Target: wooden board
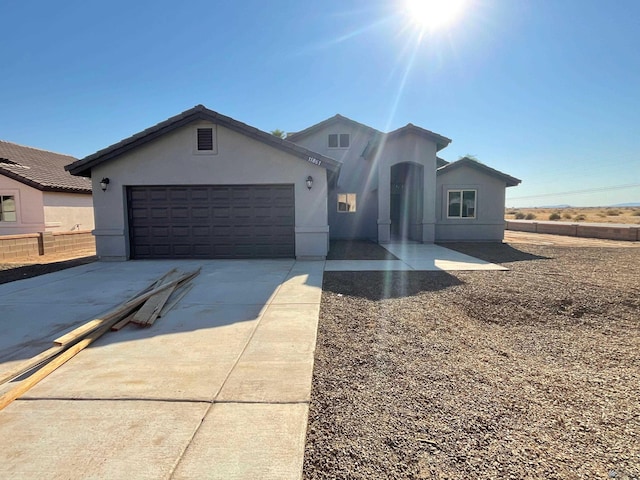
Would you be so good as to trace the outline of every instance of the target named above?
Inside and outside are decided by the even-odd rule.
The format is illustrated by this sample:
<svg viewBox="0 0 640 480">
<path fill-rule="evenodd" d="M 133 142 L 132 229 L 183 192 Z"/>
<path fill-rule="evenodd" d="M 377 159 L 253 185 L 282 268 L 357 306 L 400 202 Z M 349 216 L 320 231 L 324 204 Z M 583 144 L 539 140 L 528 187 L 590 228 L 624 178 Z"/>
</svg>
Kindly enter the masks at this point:
<svg viewBox="0 0 640 480">
<path fill-rule="evenodd" d="M 176 295 L 174 299 L 168 299 L 170 300 L 162 309 L 158 316 L 159 318 L 164 316 L 185 296 L 193 287 L 193 283 L 184 284 L 181 291 L 175 290 Z"/>
<path fill-rule="evenodd" d="M 130 321 L 133 323 L 144 326 L 152 324 L 157 317 L 160 311 L 168 299 L 175 288 L 175 286 L 149 298 L 136 313 Z M 175 280 L 180 277 L 180 273 L 176 272 L 167 276 L 162 282 L 169 282 Z"/>
<path fill-rule="evenodd" d="M 175 288 L 175 286 L 149 299 L 137 313 L 132 317 L 131 322 L 143 326 L 148 326 L 154 323 L 160 312 Z"/>
</svg>

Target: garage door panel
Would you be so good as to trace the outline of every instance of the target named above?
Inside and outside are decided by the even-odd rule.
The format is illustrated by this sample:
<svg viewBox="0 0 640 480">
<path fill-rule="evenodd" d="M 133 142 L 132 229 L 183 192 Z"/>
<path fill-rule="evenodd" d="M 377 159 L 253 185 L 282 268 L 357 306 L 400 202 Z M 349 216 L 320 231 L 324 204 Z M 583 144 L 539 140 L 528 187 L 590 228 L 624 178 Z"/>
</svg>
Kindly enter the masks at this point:
<svg viewBox="0 0 640 480">
<path fill-rule="evenodd" d="M 231 208 L 229 207 L 212 207 L 212 214 L 215 219 L 221 219 L 219 218 L 225 219 L 230 217 L 231 215 Z"/>
<path fill-rule="evenodd" d="M 190 198 L 191 202 L 209 203 L 210 194 L 210 190 L 206 187 L 195 187 L 190 190 Z"/>
<path fill-rule="evenodd" d="M 174 226 L 170 228 L 170 234 L 172 239 L 181 238 L 191 238 L 192 234 L 192 228 L 188 226 Z"/>
<path fill-rule="evenodd" d="M 168 201 L 170 192 L 164 189 L 150 188 L 147 193 L 147 202 L 164 201 Z"/>
<path fill-rule="evenodd" d="M 171 255 L 171 249 L 169 245 L 155 244 L 157 245 L 151 245 L 150 248 L 150 255 L 152 255 L 156 257 L 167 256 Z"/>
<path fill-rule="evenodd" d="M 295 253 L 294 228 L 295 221 L 294 190 L 293 185 L 248 185 L 204 186 L 163 186 L 127 187 L 132 258 L 255 258 L 292 257 Z"/>
<path fill-rule="evenodd" d="M 211 234 L 211 227 L 207 225 L 196 225 L 191 228 L 191 230 L 192 236 L 197 239 L 197 238 L 201 237 L 208 238 Z"/>
<path fill-rule="evenodd" d="M 167 191 L 167 196 L 170 202 L 176 202 L 187 203 L 190 199 L 190 189 L 186 187 L 182 188 L 173 188 Z"/>
<path fill-rule="evenodd" d="M 211 214 L 210 208 L 207 206 L 196 206 L 191 208 L 191 214 L 192 218 L 196 219 L 199 218 L 210 218 Z"/>
</svg>

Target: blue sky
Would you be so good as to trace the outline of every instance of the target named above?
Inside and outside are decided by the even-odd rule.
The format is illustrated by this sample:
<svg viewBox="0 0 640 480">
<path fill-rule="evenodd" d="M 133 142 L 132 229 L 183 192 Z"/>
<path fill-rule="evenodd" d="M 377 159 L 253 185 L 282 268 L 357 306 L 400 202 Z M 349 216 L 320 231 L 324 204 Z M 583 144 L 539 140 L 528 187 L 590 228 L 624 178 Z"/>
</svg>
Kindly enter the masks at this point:
<svg viewBox="0 0 640 480">
<path fill-rule="evenodd" d="M 382 130 L 392 130 L 410 122 L 451 138 L 454 142 L 439 154 L 450 161 L 469 153 L 488 165 L 522 179 L 522 185 L 507 191 L 507 206 L 534 206 L 564 203 L 591 206 L 640 201 L 640 2 L 636 0 L 470 0 L 463 14 L 445 29 L 421 32 L 406 14 L 403 0 L 243 1 L 74 1 L 57 2 L 4 0 L 0 5 L 0 139 L 83 157 L 199 103 L 261 129 L 297 131 L 337 113 Z"/>
</svg>

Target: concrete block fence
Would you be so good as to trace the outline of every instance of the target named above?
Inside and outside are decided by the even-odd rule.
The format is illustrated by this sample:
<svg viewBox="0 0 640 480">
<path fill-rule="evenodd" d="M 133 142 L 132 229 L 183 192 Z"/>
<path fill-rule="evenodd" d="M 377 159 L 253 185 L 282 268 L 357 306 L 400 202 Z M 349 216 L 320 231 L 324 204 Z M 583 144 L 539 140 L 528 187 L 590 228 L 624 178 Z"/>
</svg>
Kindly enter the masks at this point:
<svg viewBox="0 0 640 480">
<path fill-rule="evenodd" d="M 578 223 L 558 222 L 546 222 L 519 220 L 509 220 L 505 222 L 507 230 L 552 234 L 577 237 L 606 239 L 628 241 L 640 241 L 640 226 L 636 225 L 582 224 Z"/>
<path fill-rule="evenodd" d="M 67 254 L 71 255 L 84 253 L 89 254 L 95 254 L 95 239 L 89 230 L 85 231 L 61 232 L 45 232 L 16 235 L 10 235 L 0 236 L 0 261 L 10 261 L 50 254 Z"/>
</svg>

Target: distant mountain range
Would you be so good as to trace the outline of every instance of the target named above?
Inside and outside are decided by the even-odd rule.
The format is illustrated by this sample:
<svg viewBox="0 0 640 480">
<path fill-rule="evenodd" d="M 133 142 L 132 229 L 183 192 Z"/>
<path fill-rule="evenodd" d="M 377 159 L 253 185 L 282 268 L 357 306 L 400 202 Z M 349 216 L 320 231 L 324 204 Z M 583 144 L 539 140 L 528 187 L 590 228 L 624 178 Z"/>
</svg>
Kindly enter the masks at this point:
<svg viewBox="0 0 640 480">
<path fill-rule="evenodd" d="M 575 208 L 599 208 L 622 207 L 640 207 L 640 202 L 630 202 L 628 203 L 623 203 L 611 205 L 604 205 L 597 207 L 578 207 L 567 204 L 546 205 L 542 206 L 530 207 L 521 207 L 524 208 L 539 208 L 552 209 Z"/>
</svg>

